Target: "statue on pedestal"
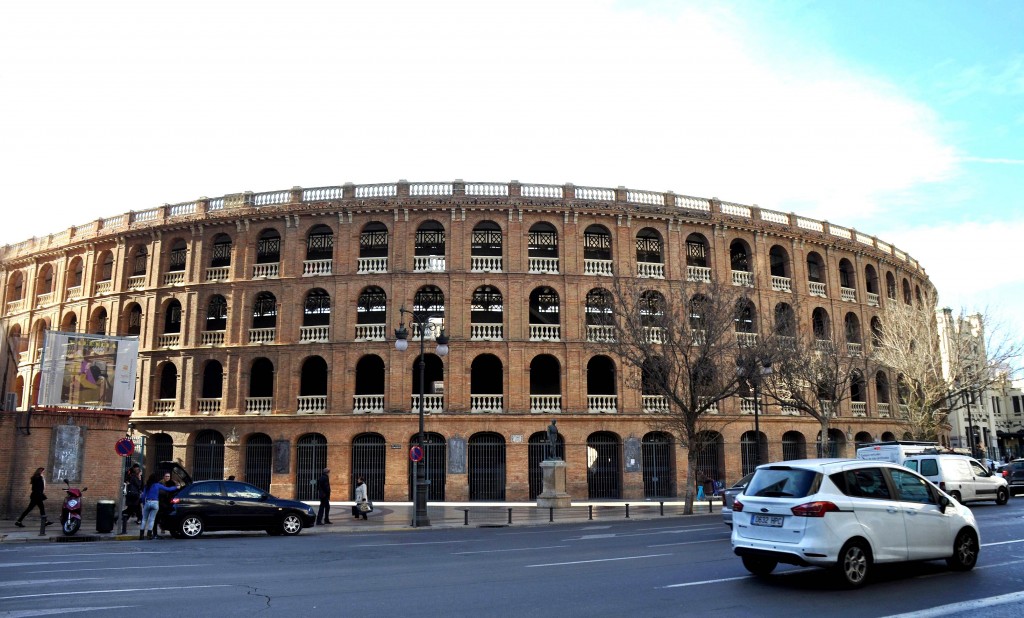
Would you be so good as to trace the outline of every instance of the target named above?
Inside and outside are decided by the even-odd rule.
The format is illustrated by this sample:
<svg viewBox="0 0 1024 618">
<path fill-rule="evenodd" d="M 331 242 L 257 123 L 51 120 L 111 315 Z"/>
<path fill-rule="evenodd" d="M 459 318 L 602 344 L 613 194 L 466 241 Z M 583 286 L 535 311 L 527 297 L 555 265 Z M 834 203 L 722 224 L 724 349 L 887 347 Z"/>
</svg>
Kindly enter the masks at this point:
<svg viewBox="0 0 1024 618">
<path fill-rule="evenodd" d="M 556 425 L 556 420 L 553 419 L 547 429 L 547 441 L 545 447 L 545 460 L 558 460 L 559 458 L 557 453 L 558 439 L 558 431 Z"/>
</svg>

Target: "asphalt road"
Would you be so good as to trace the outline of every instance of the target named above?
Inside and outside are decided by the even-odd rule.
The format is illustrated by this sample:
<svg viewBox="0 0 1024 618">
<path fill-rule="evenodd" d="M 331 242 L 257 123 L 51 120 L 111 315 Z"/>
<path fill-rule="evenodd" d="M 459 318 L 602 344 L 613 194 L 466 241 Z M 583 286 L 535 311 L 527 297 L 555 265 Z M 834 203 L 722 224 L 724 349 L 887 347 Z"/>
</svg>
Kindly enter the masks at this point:
<svg viewBox="0 0 1024 618">
<path fill-rule="evenodd" d="M 0 547 L 0 616 L 40 616 L 60 614 L 174 616 L 591 616 L 787 616 L 801 615 L 856 616 L 1024 616 L 1024 497 L 1017 497 L 1008 506 L 974 505 L 983 532 L 979 567 L 968 573 L 951 573 L 941 561 L 881 568 L 866 589 L 842 591 L 826 571 L 782 566 L 766 580 L 749 576 L 731 550 L 727 530 L 718 514 L 650 520 L 536 526 L 436 529 L 279 537 L 244 535 L 214 535 L 195 540 L 23 544 Z"/>
</svg>

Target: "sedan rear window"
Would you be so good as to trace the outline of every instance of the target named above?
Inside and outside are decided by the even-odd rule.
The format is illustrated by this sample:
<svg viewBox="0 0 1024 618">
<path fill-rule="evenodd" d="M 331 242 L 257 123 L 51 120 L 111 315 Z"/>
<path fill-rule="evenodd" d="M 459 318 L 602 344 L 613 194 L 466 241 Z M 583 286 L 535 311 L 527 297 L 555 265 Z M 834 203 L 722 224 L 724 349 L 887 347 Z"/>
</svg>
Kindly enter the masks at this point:
<svg viewBox="0 0 1024 618">
<path fill-rule="evenodd" d="M 791 497 L 802 498 L 816 491 L 820 483 L 820 474 L 810 470 L 778 466 L 778 467 L 759 468 L 755 473 L 744 493 L 749 496 L 766 497 Z"/>
</svg>

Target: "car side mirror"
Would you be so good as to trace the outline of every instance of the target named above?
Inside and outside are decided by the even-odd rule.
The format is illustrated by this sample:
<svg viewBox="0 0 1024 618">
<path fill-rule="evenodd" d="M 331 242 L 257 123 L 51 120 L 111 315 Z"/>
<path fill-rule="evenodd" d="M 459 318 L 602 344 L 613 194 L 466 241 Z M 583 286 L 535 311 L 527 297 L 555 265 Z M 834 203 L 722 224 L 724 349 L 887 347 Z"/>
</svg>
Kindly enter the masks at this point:
<svg viewBox="0 0 1024 618">
<path fill-rule="evenodd" d="M 944 514 L 946 510 L 951 504 L 951 501 L 944 495 L 940 495 L 938 502 L 941 510 Z"/>
<path fill-rule="evenodd" d="M 264 493 L 262 494 L 261 494 L 259 499 L 260 501 L 264 501 L 268 500 L 270 494 Z"/>
</svg>

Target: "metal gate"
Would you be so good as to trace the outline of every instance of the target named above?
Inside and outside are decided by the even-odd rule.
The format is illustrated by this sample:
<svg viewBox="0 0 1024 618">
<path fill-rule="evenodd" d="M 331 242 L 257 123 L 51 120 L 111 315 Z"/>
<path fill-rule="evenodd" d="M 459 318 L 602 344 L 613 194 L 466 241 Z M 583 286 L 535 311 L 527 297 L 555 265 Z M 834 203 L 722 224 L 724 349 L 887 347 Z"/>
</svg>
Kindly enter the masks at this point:
<svg viewBox="0 0 1024 618">
<path fill-rule="evenodd" d="M 535 432 L 529 439 L 528 445 L 529 487 L 529 499 L 534 501 L 543 491 L 543 470 L 540 465 L 545 456 L 547 441 L 547 432 Z M 556 450 L 557 456 L 565 462 L 565 448 L 564 439 L 559 433 Z"/>
<path fill-rule="evenodd" d="M 374 433 L 359 435 L 353 439 L 350 487 L 350 499 L 354 499 L 355 481 L 359 477 L 363 478 L 366 484 L 369 500 L 374 501 L 384 501 L 384 495 L 386 460 L 386 443 L 383 436 Z"/>
<path fill-rule="evenodd" d="M 714 433 L 702 435 L 698 438 L 699 449 L 697 453 L 696 462 L 697 469 L 695 475 L 697 484 L 704 484 L 708 485 L 705 489 L 710 494 L 712 481 L 724 481 L 724 455 L 721 434 Z"/>
<path fill-rule="evenodd" d="M 806 446 L 802 437 L 793 436 L 788 433 L 782 437 L 782 450 L 783 460 L 787 461 L 792 460 L 797 460 L 806 458 Z"/>
<path fill-rule="evenodd" d="M 319 476 L 327 465 L 327 440 L 323 435 L 316 433 L 304 435 L 298 439 L 296 447 L 297 462 L 296 467 L 296 499 L 313 501 L 318 500 L 316 482 Z"/>
<path fill-rule="evenodd" d="M 164 461 L 174 461 L 174 447 L 173 438 L 167 434 L 160 433 L 153 436 L 154 460 L 154 464 Z"/>
<path fill-rule="evenodd" d="M 420 464 L 426 466 L 425 473 L 426 479 L 429 483 L 427 501 L 445 501 L 447 449 L 444 437 L 438 433 L 430 432 L 424 432 L 424 457 Z M 408 482 L 409 500 L 415 500 L 415 466 L 409 460 L 408 471 Z M 409 443 L 410 447 L 418 443 L 414 434 Z"/>
<path fill-rule="evenodd" d="M 214 430 L 202 430 L 196 437 L 193 447 L 192 469 L 191 476 L 194 481 L 209 480 L 223 480 L 224 464 L 224 438 L 220 433 Z"/>
<path fill-rule="evenodd" d="M 499 434 L 487 432 L 474 435 L 469 439 L 468 449 L 469 500 L 474 501 L 501 501 L 505 499 L 506 459 L 504 438 Z"/>
<path fill-rule="evenodd" d="M 271 480 L 272 460 L 272 440 L 268 435 L 260 433 L 250 436 L 246 443 L 244 480 L 249 483 L 269 492 Z"/>
<path fill-rule="evenodd" d="M 644 492 L 645 498 L 654 498 L 673 497 L 675 484 L 673 458 L 672 441 L 670 436 L 664 433 L 658 432 L 646 434 L 642 442 L 642 457 Z"/>
<path fill-rule="evenodd" d="M 598 432 L 590 435 L 587 442 L 588 499 L 621 499 L 621 476 L 621 443 L 616 435 L 608 432 Z"/>
</svg>

